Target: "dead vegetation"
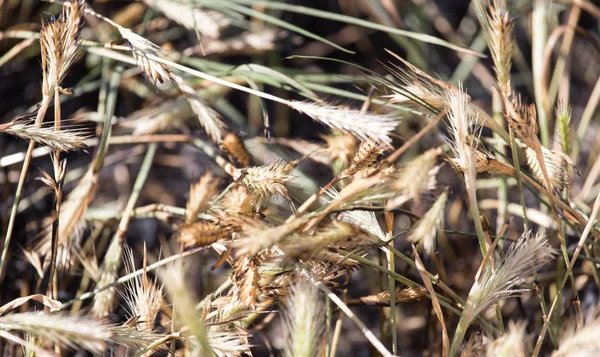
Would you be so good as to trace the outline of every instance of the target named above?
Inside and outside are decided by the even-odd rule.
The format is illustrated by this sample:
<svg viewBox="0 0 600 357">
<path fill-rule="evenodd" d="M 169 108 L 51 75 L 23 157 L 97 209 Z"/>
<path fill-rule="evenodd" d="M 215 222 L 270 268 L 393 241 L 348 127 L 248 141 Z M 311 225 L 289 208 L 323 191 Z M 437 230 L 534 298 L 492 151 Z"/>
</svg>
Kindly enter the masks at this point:
<svg viewBox="0 0 600 357">
<path fill-rule="evenodd" d="M 600 10 L 589 1 L 531 0 L 524 5 L 498 0 L 472 2 L 456 32 L 445 19 L 432 23 L 441 38 L 406 29 L 396 2 L 360 2 L 360 11 L 340 0 L 341 14 L 274 1 L 146 0 L 107 8 L 99 2 L 52 0 L 38 5 L 47 10 L 39 27 L 1 24 L 0 39 L 12 45 L 0 58 L 8 74 L 20 56 L 38 59 L 42 83 L 30 108 L 2 107 L 0 178 L 4 192 L 0 270 L 0 343 L 6 356 L 64 356 L 82 350 L 96 355 L 133 356 L 328 356 L 344 355 L 509 356 L 595 356 L 599 350 L 598 214 L 600 210 L 597 106 L 600 99 L 597 34 L 577 25 L 583 13 L 597 22 Z M 312 54 L 353 52 L 334 42 L 351 35 L 324 37 L 286 21 L 281 12 L 302 14 L 394 39 L 398 51 L 381 52 L 380 67 L 371 69 L 349 60 L 311 56 L 288 57 L 311 65 L 301 72 L 269 56 L 302 37 L 310 42 L 297 53 Z M 424 51 L 461 58 L 454 75 L 435 75 L 430 62 L 421 58 Z M 413 9 L 441 17 L 436 1 L 414 0 Z M 574 48 L 593 54 L 589 70 L 576 69 Z M 295 136 L 287 117 L 298 120 L 317 134 Z M 572 93 L 574 84 L 589 84 L 585 101 Z M 521 49 L 523 32 L 530 35 L 532 61 Z M 346 72 L 328 73 L 318 66 L 329 62 Z M 245 64 L 230 65 L 229 56 L 244 56 Z M 486 43 L 492 69 L 481 62 Z M 3 15 L 16 4 L 0 0 Z M 366 37 L 356 41 L 359 49 L 371 40 Z"/>
</svg>

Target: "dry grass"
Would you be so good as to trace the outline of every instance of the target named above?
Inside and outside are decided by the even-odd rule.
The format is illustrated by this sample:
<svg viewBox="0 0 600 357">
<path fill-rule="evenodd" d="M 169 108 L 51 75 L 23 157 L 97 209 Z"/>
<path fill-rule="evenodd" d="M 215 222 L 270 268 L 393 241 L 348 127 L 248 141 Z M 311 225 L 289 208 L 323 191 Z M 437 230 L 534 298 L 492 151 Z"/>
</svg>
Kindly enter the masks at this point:
<svg viewBox="0 0 600 357">
<path fill-rule="evenodd" d="M 47 0 L 39 22 L 31 2 L 0 1 L 0 38 L 13 48 L 0 57 L 0 76 L 21 75 L 31 82 L 21 88 L 0 86 L 6 98 L 0 130 L 2 203 L 0 213 L 3 241 L 0 265 L 0 348 L 5 356 L 61 356 L 86 354 L 120 356 L 393 356 L 593 356 L 598 353 L 599 261 L 600 163 L 597 119 L 592 114 L 597 106 L 600 69 L 587 44 L 597 47 L 597 19 L 600 11 L 590 1 L 533 1 L 533 7 L 503 0 L 475 0 L 459 24 L 434 0 L 338 2 L 340 13 L 273 1 L 147 0 L 123 3 Z M 297 27 L 285 14 L 347 24 L 321 38 L 321 29 Z M 549 58 L 543 71 L 529 66 L 543 54 L 550 57 L 554 45 L 564 54 L 581 52 L 585 55 Z M 393 50 L 382 49 L 368 30 L 391 34 Z M 478 64 L 477 52 L 460 47 L 464 42 L 481 51 L 487 43 L 491 59 Z M 426 35 L 432 27 L 452 42 Z M 24 71 L 34 67 L 40 81 Z M 593 16 L 579 22 L 582 11 Z M 525 34 L 533 33 L 531 49 Z M 554 144 L 548 138 L 554 124 Z"/>
</svg>

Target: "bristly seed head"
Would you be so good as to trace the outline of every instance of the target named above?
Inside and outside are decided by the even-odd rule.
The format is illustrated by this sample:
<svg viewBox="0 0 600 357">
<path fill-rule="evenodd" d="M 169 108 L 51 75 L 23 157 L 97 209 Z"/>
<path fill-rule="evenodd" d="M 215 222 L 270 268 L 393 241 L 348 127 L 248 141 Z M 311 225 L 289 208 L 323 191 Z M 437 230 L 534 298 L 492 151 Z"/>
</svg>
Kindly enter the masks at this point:
<svg viewBox="0 0 600 357">
<path fill-rule="evenodd" d="M 43 82 L 42 89 L 44 95 L 48 95 L 57 90 L 72 63 L 79 57 L 79 36 L 83 21 L 83 17 L 85 2 L 84 0 L 75 0 L 63 6 L 61 14 L 57 17 L 43 22 L 40 32 L 41 55 L 42 59 Z"/>
</svg>

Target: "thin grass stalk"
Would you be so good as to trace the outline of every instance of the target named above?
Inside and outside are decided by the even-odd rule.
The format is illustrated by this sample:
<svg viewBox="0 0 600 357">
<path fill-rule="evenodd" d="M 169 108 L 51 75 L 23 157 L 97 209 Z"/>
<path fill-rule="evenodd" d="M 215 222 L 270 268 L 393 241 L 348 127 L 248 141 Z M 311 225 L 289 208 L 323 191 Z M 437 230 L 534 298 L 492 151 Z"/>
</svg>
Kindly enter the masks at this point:
<svg viewBox="0 0 600 357">
<path fill-rule="evenodd" d="M 131 193 L 115 234 L 111 242 L 105 257 L 105 261 L 103 265 L 103 271 L 99 283 L 101 286 L 109 283 L 116 278 L 122 262 L 123 248 L 125 237 L 131 218 L 132 213 L 148 176 L 157 148 L 157 143 L 150 143 L 138 174 Z M 111 289 L 96 296 L 95 298 L 93 309 L 96 314 L 102 316 L 111 312 L 114 301 L 115 289 Z"/>
<path fill-rule="evenodd" d="M 127 282 L 143 274 L 144 269 L 138 269 L 138 270 L 123 276 L 105 285 L 97 287 L 62 304 L 61 311 L 65 310 L 68 307 L 79 301 L 83 301 L 92 298 L 99 293 Z M 186 251 L 181 254 L 165 258 L 155 263 L 148 265 L 145 270 L 147 272 L 151 272 L 156 270 L 160 267 L 164 266 L 175 261 L 207 249 L 209 247 L 199 247 Z"/>
<path fill-rule="evenodd" d="M 578 256 L 585 245 L 586 241 L 592 230 L 595 222 L 600 212 L 600 194 L 598 194 L 595 201 L 592 213 L 590 216 L 571 259 L 568 262 L 567 271 L 558 285 L 557 290 L 561 291 L 564 287 L 577 260 Z M 536 357 L 538 356 L 543 342 L 549 326 L 552 320 L 552 318 L 559 306 L 560 298 L 558 293 L 554 299 L 536 343 L 532 356 L 532 357 Z"/>
<path fill-rule="evenodd" d="M 338 314 L 335 325 L 333 335 L 331 339 L 331 348 L 330 352 L 329 357 L 336 357 L 339 342 L 342 331 L 343 318 L 344 314 L 341 310 Z M 342 293 L 342 302 L 347 303 L 348 298 L 349 286 L 352 276 L 353 275 L 349 274 L 348 275 L 345 282 L 345 287 Z M 328 301 L 332 301 L 327 297 Z"/>
<path fill-rule="evenodd" d="M 538 108 L 543 109 L 545 101 L 544 98 L 544 90 L 541 86 L 543 76 L 544 50 L 548 35 L 548 30 L 547 21 L 550 8 L 549 4 L 549 0 L 533 0 L 532 23 L 532 67 L 536 104 Z M 549 132 L 548 117 L 545 110 L 540 110 L 538 114 L 538 119 L 540 131 L 541 142 L 544 147 L 549 147 Z"/>
<path fill-rule="evenodd" d="M 589 125 L 594 116 L 597 112 L 596 108 L 600 102 L 600 77 L 599 77 L 594 87 L 586 105 L 580 121 L 578 127 L 576 134 L 576 139 L 573 145 L 572 157 L 575 162 L 577 162 L 579 157 L 581 145 L 588 130 Z"/>
<path fill-rule="evenodd" d="M 523 211 L 523 223 L 525 233 L 529 230 L 529 222 L 527 216 L 527 207 L 525 201 L 522 179 L 521 174 L 519 157 L 518 152 L 518 146 L 515 139 L 515 135 L 513 130 L 509 127 L 509 132 L 513 164 L 515 171 L 515 178 L 517 182 L 517 187 L 518 191 L 519 201 Z"/>
<path fill-rule="evenodd" d="M 388 277 L 388 287 L 390 299 L 390 319 L 392 339 L 392 353 L 397 356 L 398 348 L 397 344 L 398 340 L 396 313 L 396 296 L 395 298 L 396 288 L 395 279 L 389 276 Z M 389 241 L 389 245 L 393 245 L 394 240 L 392 239 L 394 226 L 394 214 L 390 212 L 385 212 L 385 218 L 387 231 L 385 239 Z M 389 270 L 395 273 L 395 256 L 391 250 L 387 250 L 386 255 Z"/>
<path fill-rule="evenodd" d="M 498 200 L 500 201 L 500 205 L 497 211 L 496 228 L 496 233 L 497 235 L 506 221 L 506 217 L 508 202 L 507 182 L 505 177 L 501 177 L 498 182 Z M 504 125 L 504 119 L 502 113 L 503 106 L 501 97 L 497 89 L 493 90 L 492 104 L 493 108 L 493 119 L 500 125 Z M 496 141 L 496 149 L 502 156 L 506 156 L 506 152 L 504 144 L 501 142 L 501 138 L 498 134 L 494 133 L 493 136 Z"/>
<path fill-rule="evenodd" d="M 2 252 L 0 259 L 0 281 L 2 281 L 4 276 L 3 274 L 6 263 L 7 255 L 15 224 L 18 207 L 21 197 L 24 185 L 28 172 L 32 157 L 33 150 L 35 146 L 35 140 L 30 140 L 21 171 L 17 187 L 13 204 L 11 210 Z M 52 96 L 48 94 L 43 96 L 42 101 L 38 110 L 35 121 L 35 125 L 39 126 L 43 121 L 47 110 L 52 100 Z"/>
<path fill-rule="evenodd" d="M 557 96 L 561 80 L 568 61 L 570 57 L 570 53 L 575 33 L 575 29 L 580 18 L 581 12 L 581 8 L 576 0 L 571 7 L 571 9 L 567 23 L 567 28 L 561 43 L 559 55 L 556 61 L 549 88 L 542 88 L 546 92 L 544 112 L 546 110 L 546 116 L 549 117 Z"/>
</svg>

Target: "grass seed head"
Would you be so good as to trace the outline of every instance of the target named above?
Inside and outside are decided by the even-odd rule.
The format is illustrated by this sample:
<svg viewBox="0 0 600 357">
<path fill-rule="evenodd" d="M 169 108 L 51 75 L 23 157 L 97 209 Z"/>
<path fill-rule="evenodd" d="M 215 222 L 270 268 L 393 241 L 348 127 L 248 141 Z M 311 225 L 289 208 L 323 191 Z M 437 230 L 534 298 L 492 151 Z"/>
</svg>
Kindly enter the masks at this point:
<svg viewBox="0 0 600 357">
<path fill-rule="evenodd" d="M 390 199 L 385 205 L 387 210 L 391 210 L 396 208 L 411 200 L 419 202 L 422 194 L 434 190 L 437 185 L 437 181 L 436 177 L 440 167 L 436 165 L 436 159 L 440 153 L 440 149 L 431 149 L 402 166 L 396 174 L 394 179 L 390 183 L 390 189 L 394 194 L 394 198 Z"/>
<path fill-rule="evenodd" d="M 52 93 L 59 87 L 69 68 L 77 59 L 80 55 L 79 48 L 79 36 L 83 21 L 83 16 L 85 3 L 83 0 L 69 1 L 69 3 L 62 7 L 62 11 L 60 15 L 43 22 L 40 32 L 40 40 L 42 61 L 43 81 L 42 88 L 43 94 L 48 95 Z"/>
<path fill-rule="evenodd" d="M 444 217 L 445 206 L 446 206 L 448 195 L 448 191 L 446 188 L 430 209 L 412 229 L 410 234 L 407 236 L 407 240 L 423 248 L 427 255 L 432 256 L 436 253 L 436 236 L 438 233 L 443 231 Z"/>
<path fill-rule="evenodd" d="M 174 79 L 173 75 L 167 65 L 158 62 L 152 59 L 150 56 L 163 57 L 160 47 L 129 29 L 121 27 L 116 27 L 121 35 L 127 42 L 132 51 L 132 54 L 138 65 L 152 81 L 156 86 L 157 82 L 161 84 L 173 81 Z"/>
<path fill-rule="evenodd" d="M 189 196 L 186 207 L 185 221 L 188 225 L 196 220 L 199 213 L 207 209 L 210 201 L 217 195 L 218 181 L 208 170 L 200 179 L 200 180 L 190 185 Z"/>
<path fill-rule="evenodd" d="M 489 344 L 486 356 L 489 357 L 526 357 L 527 355 L 525 350 L 526 330 L 526 325 L 524 322 L 518 323 L 511 322 L 507 332 L 499 338 Z"/>
<path fill-rule="evenodd" d="M 251 163 L 250 155 L 245 145 L 243 139 L 238 135 L 230 132 L 225 135 L 221 145 L 224 151 L 232 158 L 242 167 L 249 167 Z"/>
<path fill-rule="evenodd" d="M 284 356 L 289 357 L 315 357 L 319 355 L 321 347 L 321 338 L 324 328 L 324 305 L 320 297 L 316 288 L 308 282 L 301 280 L 292 286 L 290 295 L 288 299 L 285 303 L 284 322 L 286 341 L 284 348 Z"/>
<path fill-rule="evenodd" d="M 346 133 L 350 133 L 362 141 L 373 141 L 377 143 L 391 143 L 391 138 L 389 134 L 394 131 L 399 121 L 396 117 L 369 113 L 365 113 L 342 106 L 328 105 L 306 102 L 298 102 L 294 101 L 289 103 L 290 107 L 309 116 L 314 120 L 331 128 L 334 128 Z"/>
<path fill-rule="evenodd" d="M 32 140 L 40 144 L 45 145 L 63 152 L 82 149 L 86 147 L 85 140 L 91 136 L 83 130 L 75 128 L 64 128 L 57 130 L 50 126 L 36 126 L 33 121 L 27 120 L 16 120 L 8 124 L 0 125 L 0 133 L 4 133 L 16 136 L 26 140 Z"/>
</svg>

